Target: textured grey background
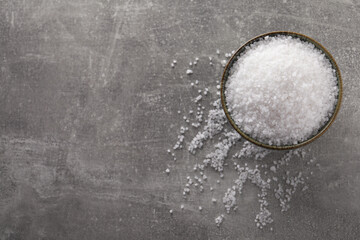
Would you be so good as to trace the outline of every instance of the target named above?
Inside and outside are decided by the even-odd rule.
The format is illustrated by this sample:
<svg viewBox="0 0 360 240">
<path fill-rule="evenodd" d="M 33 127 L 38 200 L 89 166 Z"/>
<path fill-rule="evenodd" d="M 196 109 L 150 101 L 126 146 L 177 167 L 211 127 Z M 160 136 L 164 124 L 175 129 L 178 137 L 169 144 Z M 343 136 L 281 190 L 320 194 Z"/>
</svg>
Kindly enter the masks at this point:
<svg viewBox="0 0 360 240">
<path fill-rule="evenodd" d="M 360 2 L 356 0 L 296 0 L 278 1 L 274 0 L 186 1 L 154 0 L 145 1 L 99 0 L 0 0 L 0 239 L 360 239 L 360 168 L 359 53 Z M 312 178 L 307 193 L 297 195 L 287 213 L 274 212 L 273 232 L 256 230 L 253 220 L 258 207 L 256 200 L 256 190 L 249 187 L 243 204 L 236 214 L 229 215 L 221 228 L 214 227 L 214 218 L 222 209 L 222 205 L 211 207 L 207 195 L 195 197 L 185 211 L 179 211 L 183 182 L 191 168 L 191 158 L 179 156 L 177 164 L 172 163 L 165 151 L 175 140 L 182 120 L 176 113 L 178 109 L 186 109 L 191 97 L 188 82 L 180 78 L 188 62 L 196 56 L 201 57 L 196 77 L 203 83 L 213 86 L 217 76 L 221 75 L 221 67 L 215 66 L 211 72 L 203 63 L 206 57 L 214 54 L 217 48 L 223 52 L 235 49 L 248 39 L 262 33 L 276 30 L 286 30 L 300 32 L 318 40 L 333 54 L 342 72 L 344 83 L 344 102 L 337 120 L 328 132 L 312 145 L 322 169 Z M 178 66 L 172 70 L 169 65 L 173 58 L 178 60 Z M 167 166 L 172 168 L 170 177 L 162 172 Z M 201 214 L 195 209 L 201 203 L 205 209 Z M 175 211 L 173 217 L 168 212 L 172 207 Z"/>
</svg>

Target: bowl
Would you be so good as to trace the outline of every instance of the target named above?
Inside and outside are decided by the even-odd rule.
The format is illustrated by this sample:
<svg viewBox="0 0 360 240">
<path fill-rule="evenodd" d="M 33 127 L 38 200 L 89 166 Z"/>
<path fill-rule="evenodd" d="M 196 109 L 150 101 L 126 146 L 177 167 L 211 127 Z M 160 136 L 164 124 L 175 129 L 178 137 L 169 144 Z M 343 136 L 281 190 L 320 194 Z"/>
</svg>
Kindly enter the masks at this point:
<svg viewBox="0 0 360 240">
<path fill-rule="evenodd" d="M 334 59 L 330 53 L 319 43 L 313 39 L 305 35 L 299 33 L 284 31 L 278 31 L 276 32 L 271 32 L 260 35 L 248 41 L 235 52 L 228 62 L 225 68 L 222 76 L 221 85 L 221 101 L 223 109 L 228 120 L 232 126 L 242 137 L 251 142 L 261 147 L 277 150 L 285 150 L 294 149 L 303 146 L 312 142 L 324 134 L 334 121 L 339 111 L 341 103 L 342 95 L 342 81 L 340 71 Z M 250 136 L 245 133 L 240 128 L 231 117 L 231 113 L 229 113 L 227 106 L 225 91 L 226 91 L 226 83 L 230 73 L 230 70 L 236 62 L 240 56 L 246 49 L 250 45 L 265 38 L 267 36 L 271 37 L 276 36 L 289 36 L 300 39 L 301 41 L 308 42 L 312 44 L 318 49 L 325 54 L 326 57 L 330 62 L 332 66 L 336 73 L 337 83 L 338 89 L 339 91 L 337 97 L 336 105 L 331 117 L 329 119 L 316 133 L 306 140 L 292 145 L 270 145 L 266 143 L 261 142 Z"/>
</svg>

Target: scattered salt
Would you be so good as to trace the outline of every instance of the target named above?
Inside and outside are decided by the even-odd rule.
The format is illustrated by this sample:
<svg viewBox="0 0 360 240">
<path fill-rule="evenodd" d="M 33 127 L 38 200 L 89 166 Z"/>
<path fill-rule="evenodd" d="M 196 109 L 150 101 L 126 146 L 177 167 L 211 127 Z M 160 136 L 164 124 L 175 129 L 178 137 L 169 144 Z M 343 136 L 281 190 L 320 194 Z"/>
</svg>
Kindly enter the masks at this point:
<svg viewBox="0 0 360 240">
<path fill-rule="evenodd" d="M 279 203 L 282 211 L 288 210 L 290 206 L 289 203 L 297 189 L 304 191 L 308 188 L 304 184 L 304 180 L 310 177 L 304 176 L 300 172 L 296 173 L 287 171 L 287 167 L 295 157 L 304 158 L 306 151 L 298 149 L 286 152 L 281 158 L 265 163 L 255 164 L 243 162 L 248 160 L 253 161 L 260 161 L 269 155 L 272 151 L 258 147 L 246 141 L 243 141 L 233 156 L 234 164 L 238 176 L 233 185 L 224 194 L 223 201 L 226 212 L 235 211 L 237 207 L 237 195 L 242 193 L 245 182 L 250 182 L 260 189 L 258 196 L 259 210 L 255 217 L 255 224 L 261 229 L 273 221 L 268 202 L 269 193 L 273 193 L 275 198 Z M 195 154 L 197 149 L 200 149 L 210 139 L 214 139 L 210 143 L 215 145 L 210 146 L 210 150 L 200 164 L 196 163 L 193 168 L 196 174 L 193 179 L 189 176 L 186 177 L 186 181 L 182 192 L 185 200 L 189 195 L 191 191 L 202 192 L 207 189 L 213 192 L 214 188 L 208 185 L 213 182 L 209 174 L 209 181 L 206 172 L 206 167 L 210 167 L 219 173 L 221 179 L 224 175 L 224 167 L 229 159 L 227 156 L 230 151 L 239 141 L 240 137 L 233 129 L 228 127 L 227 121 L 219 99 L 212 103 L 213 108 L 208 111 L 207 119 L 202 119 L 206 116 L 202 110 L 205 106 L 201 106 L 200 101 L 204 97 L 199 95 L 193 101 L 197 107 L 196 116 L 194 113 L 196 120 L 190 124 L 195 128 L 200 128 L 193 138 L 190 143 L 185 142 L 185 132 L 188 131 L 188 127 L 181 127 L 176 145 L 178 150 L 187 143 L 189 153 Z M 215 218 L 215 224 L 219 227 L 224 218 L 224 214 Z M 205 96 L 209 89 L 205 88 L 202 93 Z M 213 203 L 217 202 L 215 198 L 210 198 Z M 222 191 L 219 187 L 215 191 Z M 203 208 L 199 205 L 199 212 Z M 215 181 L 220 185 L 220 180 Z M 206 123 L 202 127 L 202 121 Z M 184 209 L 183 204 L 179 208 Z M 225 180 L 222 185 L 226 186 Z M 232 57 L 229 52 L 227 56 Z M 219 80 L 215 82 L 219 85 Z M 193 113 L 190 109 L 189 114 Z"/>
</svg>

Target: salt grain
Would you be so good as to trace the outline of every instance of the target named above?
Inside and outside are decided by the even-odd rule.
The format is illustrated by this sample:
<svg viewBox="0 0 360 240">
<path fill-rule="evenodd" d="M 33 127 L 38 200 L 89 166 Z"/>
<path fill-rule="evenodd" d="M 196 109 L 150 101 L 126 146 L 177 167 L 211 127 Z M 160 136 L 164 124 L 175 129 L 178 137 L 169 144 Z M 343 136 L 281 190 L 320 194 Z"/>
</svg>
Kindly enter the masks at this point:
<svg viewBox="0 0 360 240">
<path fill-rule="evenodd" d="M 224 215 L 222 213 L 221 215 L 215 218 L 215 222 L 218 228 L 220 225 L 221 225 L 224 219 Z"/>
<path fill-rule="evenodd" d="M 193 71 L 191 69 L 187 69 L 186 72 L 187 75 L 189 75 L 193 74 Z"/>
</svg>

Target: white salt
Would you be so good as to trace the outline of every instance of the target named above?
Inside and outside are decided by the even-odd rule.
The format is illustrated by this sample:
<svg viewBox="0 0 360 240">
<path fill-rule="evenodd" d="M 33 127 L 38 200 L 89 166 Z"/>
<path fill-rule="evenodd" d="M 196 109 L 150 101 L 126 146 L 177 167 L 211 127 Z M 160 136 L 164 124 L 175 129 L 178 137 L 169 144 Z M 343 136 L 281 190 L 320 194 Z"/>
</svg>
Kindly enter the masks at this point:
<svg viewBox="0 0 360 240">
<path fill-rule="evenodd" d="M 191 69 L 187 69 L 186 72 L 187 75 L 189 75 L 193 74 L 193 71 Z"/>
<path fill-rule="evenodd" d="M 225 94 L 230 112 L 237 125 L 247 134 L 260 141 L 273 145 L 281 145 L 296 144 L 307 139 L 317 132 L 328 120 L 334 109 L 338 90 L 335 73 L 325 55 L 317 49 L 313 45 L 291 37 L 270 37 L 251 45 L 234 65 L 227 82 Z"/>
<path fill-rule="evenodd" d="M 202 95 L 198 95 L 195 99 L 194 101 L 195 103 L 199 102 L 202 98 Z"/>
<path fill-rule="evenodd" d="M 215 218 L 215 222 L 218 228 L 219 226 L 220 228 L 220 226 L 222 223 L 224 219 L 224 215 L 222 213 L 221 215 Z"/>
</svg>

